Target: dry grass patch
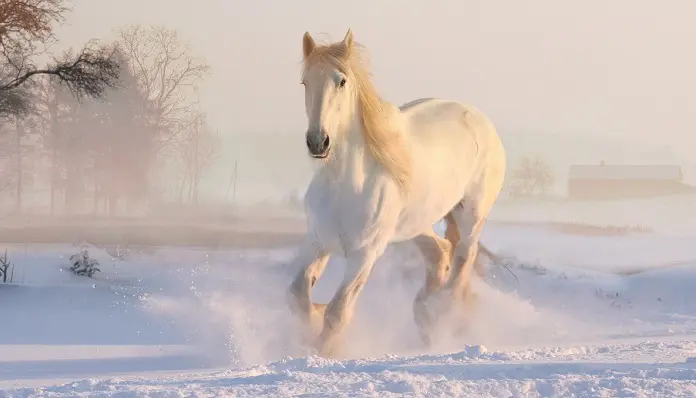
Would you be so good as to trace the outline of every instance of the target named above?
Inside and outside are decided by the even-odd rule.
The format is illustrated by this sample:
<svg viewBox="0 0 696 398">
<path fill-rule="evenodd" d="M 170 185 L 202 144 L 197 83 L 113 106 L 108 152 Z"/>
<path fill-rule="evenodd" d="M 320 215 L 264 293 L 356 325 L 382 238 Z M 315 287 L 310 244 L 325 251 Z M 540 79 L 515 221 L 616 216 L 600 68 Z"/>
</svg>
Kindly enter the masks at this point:
<svg viewBox="0 0 696 398">
<path fill-rule="evenodd" d="M 586 236 L 626 236 L 636 234 L 650 234 L 655 232 L 651 227 L 642 225 L 630 226 L 597 225 L 578 222 L 566 222 L 564 223 L 552 223 L 552 228 L 557 231 L 566 234 Z"/>
</svg>

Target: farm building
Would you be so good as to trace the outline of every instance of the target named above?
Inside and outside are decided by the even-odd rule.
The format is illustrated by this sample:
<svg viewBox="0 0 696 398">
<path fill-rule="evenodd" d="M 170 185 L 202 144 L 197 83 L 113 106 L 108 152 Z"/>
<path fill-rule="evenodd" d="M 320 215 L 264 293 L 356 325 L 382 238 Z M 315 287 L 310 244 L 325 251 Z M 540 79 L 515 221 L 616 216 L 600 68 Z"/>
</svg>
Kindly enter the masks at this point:
<svg viewBox="0 0 696 398">
<path fill-rule="evenodd" d="M 688 185 L 682 182 L 683 176 L 681 167 L 674 165 L 607 165 L 603 163 L 599 165 L 574 165 L 570 167 L 568 179 L 568 198 L 576 200 L 603 200 L 652 197 L 692 193 L 696 193 L 696 187 Z"/>
</svg>

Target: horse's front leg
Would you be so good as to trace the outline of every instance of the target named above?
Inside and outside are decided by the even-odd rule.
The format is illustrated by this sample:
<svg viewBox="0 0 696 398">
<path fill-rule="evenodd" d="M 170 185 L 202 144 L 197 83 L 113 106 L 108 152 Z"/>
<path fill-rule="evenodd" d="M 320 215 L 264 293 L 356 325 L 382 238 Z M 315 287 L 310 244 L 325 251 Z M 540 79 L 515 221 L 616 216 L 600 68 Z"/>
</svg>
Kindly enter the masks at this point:
<svg viewBox="0 0 696 398">
<path fill-rule="evenodd" d="M 377 250 L 373 248 L 364 248 L 348 253 L 344 278 L 338 290 L 326 308 L 324 319 L 324 327 L 317 341 L 317 350 L 321 356 L 335 356 L 337 342 L 341 335 L 352 319 L 357 298 L 368 279 L 377 258 L 383 250 Z"/>
<path fill-rule="evenodd" d="M 308 239 L 300 248 L 292 263 L 295 269 L 299 269 L 297 274 L 289 289 L 289 303 L 292 309 L 300 315 L 305 324 L 309 329 L 307 338 L 310 341 L 315 338 L 319 333 L 323 324 L 323 318 L 325 305 L 317 304 L 312 303 L 311 294 L 312 289 L 322 274 L 330 258 L 329 253 L 324 250 L 314 240 Z"/>
</svg>

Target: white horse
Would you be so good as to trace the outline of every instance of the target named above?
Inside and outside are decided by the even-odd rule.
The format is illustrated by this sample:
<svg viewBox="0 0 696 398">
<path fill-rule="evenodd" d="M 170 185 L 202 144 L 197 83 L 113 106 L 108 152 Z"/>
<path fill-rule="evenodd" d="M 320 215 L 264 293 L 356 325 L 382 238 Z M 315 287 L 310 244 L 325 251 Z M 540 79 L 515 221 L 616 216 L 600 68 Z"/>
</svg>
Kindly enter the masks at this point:
<svg viewBox="0 0 696 398">
<path fill-rule="evenodd" d="M 356 300 L 369 277 L 374 264 L 390 243 L 411 240 L 417 244 L 429 264 L 425 284 L 414 300 L 414 317 L 424 341 L 428 344 L 435 319 L 424 305 L 430 296 L 446 287 L 451 292 L 450 311 L 469 297 L 471 271 L 479 249 L 479 240 L 485 221 L 501 190 L 506 168 L 504 148 L 491 121 L 476 108 L 451 101 L 436 99 L 418 99 L 398 108 L 380 98 L 350 28 L 342 41 L 318 46 L 308 32 L 303 35 L 304 68 L 302 73 L 308 128 L 305 136 L 309 154 L 320 163 L 304 197 L 308 228 L 306 239 L 292 263 L 300 270 L 289 290 L 291 303 L 311 328 L 318 354 L 328 356 L 335 355 L 337 339 L 351 320 Z M 310 291 L 322 273 L 333 252 L 346 257 L 346 268 L 343 282 L 328 305 L 313 304 Z M 435 234 L 433 225 L 443 217 L 447 224 L 446 240 Z"/>
</svg>

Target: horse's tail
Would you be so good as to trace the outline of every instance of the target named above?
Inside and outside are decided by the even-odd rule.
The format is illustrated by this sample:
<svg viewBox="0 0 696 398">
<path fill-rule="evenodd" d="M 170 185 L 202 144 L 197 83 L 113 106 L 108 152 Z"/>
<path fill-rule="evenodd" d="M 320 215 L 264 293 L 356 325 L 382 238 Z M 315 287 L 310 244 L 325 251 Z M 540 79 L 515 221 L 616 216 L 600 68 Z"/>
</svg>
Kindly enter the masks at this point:
<svg viewBox="0 0 696 398">
<path fill-rule="evenodd" d="M 488 257 L 490 260 L 494 262 L 499 264 L 503 264 L 502 258 L 496 254 L 494 253 L 489 249 L 481 242 L 479 242 L 479 253 L 481 253 Z"/>
<path fill-rule="evenodd" d="M 519 283 L 518 277 L 512 272 L 504 260 L 498 255 L 494 253 L 489 249 L 485 245 L 479 241 L 479 253 L 483 254 L 491 260 L 494 264 L 501 266 L 507 270 L 517 281 Z"/>
</svg>

